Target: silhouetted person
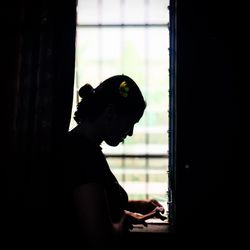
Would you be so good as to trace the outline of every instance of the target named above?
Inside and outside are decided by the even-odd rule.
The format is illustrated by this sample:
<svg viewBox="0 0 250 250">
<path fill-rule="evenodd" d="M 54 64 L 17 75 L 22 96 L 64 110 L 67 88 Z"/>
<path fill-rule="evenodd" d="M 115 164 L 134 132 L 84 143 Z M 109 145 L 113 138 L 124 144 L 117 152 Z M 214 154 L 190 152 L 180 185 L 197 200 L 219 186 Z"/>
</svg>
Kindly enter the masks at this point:
<svg viewBox="0 0 250 250">
<path fill-rule="evenodd" d="M 64 237 L 68 237 L 72 243 L 83 249 L 121 249 L 123 242 L 123 235 L 129 232 L 134 224 L 141 224 L 146 226 L 145 220 L 152 217 L 159 216 L 164 210 L 160 203 L 155 200 L 140 200 L 134 201 L 128 200 L 128 195 L 118 182 L 116 178 L 111 171 L 100 146 L 102 142 L 106 142 L 109 146 L 115 146 L 124 141 L 127 136 L 132 136 L 134 126 L 142 117 L 146 107 L 146 103 L 140 90 L 136 83 L 129 77 L 125 75 L 117 75 L 109 78 L 104 81 L 94 89 L 90 84 L 85 84 L 79 91 L 79 96 L 82 98 L 78 105 L 74 116 L 77 126 L 68 132 L 61 145 L 61 152 L 59 155 L 60 163 L 66 165 L 61 169 L 64 171 L 63 178 L 63 185 L 64 193 L 62 198 L 63 202 L 61 206 L 63 213 L 61 217 L 62 228 L 66 227 Z"/>
</svg>

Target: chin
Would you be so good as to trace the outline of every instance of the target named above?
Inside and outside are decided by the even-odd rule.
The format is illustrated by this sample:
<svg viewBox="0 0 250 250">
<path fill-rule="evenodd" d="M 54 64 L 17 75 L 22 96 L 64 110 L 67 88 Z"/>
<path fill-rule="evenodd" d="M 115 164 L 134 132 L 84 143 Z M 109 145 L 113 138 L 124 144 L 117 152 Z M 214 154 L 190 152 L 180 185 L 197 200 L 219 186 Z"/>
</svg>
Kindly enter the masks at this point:
<svg viewBox="0 0 250 250">
<path fill-rule="evenodd" d="M 105 140 L 106 143 L 110 146 L 114 147 L 118 146 L 122 141 L 123 143 L 123 140 Z"/>
</svg>

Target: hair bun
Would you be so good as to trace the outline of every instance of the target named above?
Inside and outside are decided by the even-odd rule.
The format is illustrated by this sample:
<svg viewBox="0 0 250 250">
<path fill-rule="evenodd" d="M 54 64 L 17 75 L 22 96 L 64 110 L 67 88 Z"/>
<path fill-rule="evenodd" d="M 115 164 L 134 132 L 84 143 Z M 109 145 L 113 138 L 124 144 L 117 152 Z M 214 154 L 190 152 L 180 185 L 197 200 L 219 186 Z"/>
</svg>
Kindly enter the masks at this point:
<svg viewBox="0 0 250 250">
<path fill-rule="evenodd" d="M 86 84 L 79 89 L 79 93 L 78 91 L 80 97 L 83 98 L 87 98 L 94 94 L 94 88 L 88 83 Z"/>
</svg>

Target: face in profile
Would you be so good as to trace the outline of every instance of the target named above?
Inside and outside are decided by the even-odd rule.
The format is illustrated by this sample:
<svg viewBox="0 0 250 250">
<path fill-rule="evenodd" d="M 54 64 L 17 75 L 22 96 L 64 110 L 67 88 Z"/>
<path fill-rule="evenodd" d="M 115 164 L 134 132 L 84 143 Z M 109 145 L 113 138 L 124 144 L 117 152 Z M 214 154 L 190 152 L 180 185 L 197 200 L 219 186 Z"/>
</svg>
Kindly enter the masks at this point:
<svg viewBox="0 0 250 250">
<path fill-rule="evenodd" d="M 110 120 L 106 129 L 106 132 L 104 141 L 110 146 L 116 146 L 125 140 L 127 136 L 132 136 L 133 132 L 134 126 L 139 120 L 132 116 L 131 117 L 127 115 L 120 115 L 114 114 L 114 116 Z"/>
</svg>

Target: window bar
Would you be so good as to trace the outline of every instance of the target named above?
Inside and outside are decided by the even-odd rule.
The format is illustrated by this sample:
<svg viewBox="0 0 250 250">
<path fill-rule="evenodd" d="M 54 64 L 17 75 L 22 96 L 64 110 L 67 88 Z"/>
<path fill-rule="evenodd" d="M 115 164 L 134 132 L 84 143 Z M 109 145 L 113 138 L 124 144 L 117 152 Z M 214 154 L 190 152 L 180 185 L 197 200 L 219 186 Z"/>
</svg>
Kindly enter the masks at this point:
<svg viewBox="0 0 250 250">
<path fill-rule="evenodd" d="M 123 53 L 125 46 L 124 26 L 122 26 L 121 31 L 121 56 L 121 72 L 124 73 L 124 53 Z M 126 165 L 125 165 L 127 161 L 126 161 L 125 157 L 124 148 L 124 141 L 122 144 L 122 157 L 121 155 L 122 163 L 122 167 L 121 165 L 122 171 L 122 177 L 121 175 L 123 185 L 125 185 L 126 181 L 126 175 L 125 171 Z M 124 0 L 121 0 L 120 3 L 121 21 L 122 24 L 124 24 Z"/>
<path fill-rule="evenodd" d="M 148 29 L 146 26 L 145 33 L 145 42 L 144 46 L 145 52 L 145 83 L 146 95 L 146 99 L 148 98 L 149 86 L 148 82 L 149 80 L 148 73 L 149 75 L 149 65 L 148 50 L 149 46 L 148 45 L 149 42 L 148 37 L 149 39 L 148 33 Z M 146 199 L 150 198 L 149 197 L 149 157 L 146 157 L 145 160 L 145 169 L 146 193 Z M 148 0 L 144 0 L 145 11 L 144 13 L 145 19 L 145 23 L 148 23 Z M 146 147 L 146 151 L 148 154 L 149 136 L 148 130 L 147 130 L 145 138 Z M 147 128 L 149 124 L 148 119 L 149 118 L 147 114 L 145 118 L 145 124 Z"/>
<path fill-rule="evenodd" d="M 145 8 L 146 6 L 145 13 L 145 24 L 124 24 L 124 10 L 125 0 L 120 0 L 121 6 L 121 15 L 122 19 L 121 24 L 102 24 L 102 13 L 103 11 L 102 6 L 103 0 L 98 0 L 98 17 L 99 23 L 93 24 L 78 24 L 76 28 L 97 28 L 99 33 L 99 45 L 98 43 L 99 49 L 99 57 L 100 59 L 98 63 L 98 73 L 100 80 L 102 79 L 103 67 L 102 53 L 103 51 L 102 43 L 103 37 L 103 28 L 114 28 L 116 27 L 121 29 L 121 50 L 124 51 L 125 35 L 124 28 L 141 27 L 145 28 L 145 59 L 145 94 L 147 98 L 149 92 L 148 86 L 149 74 L 148 70 L 150 66 L 149 64 L 148 51 L 148 43 L 149 43 L 148 39 L 149 35 L 148 28 L 153 27 L 168 27 L 168 24 L 162 23 L 160 24 L 156 23 L 152 23 L 148 24 L 149 19 L 148 21 L 149 0 L 144 0 Z M 149 159 L 159 157 L 166 157 L 166 155 L 152 155 L 148 152 L 149 148 L 149 133 L 148 130 L 145 134 L 146 154 L 142 155 L 125 155 L 124 146 L 122 144 L 122 151 L 120 155 L 110 155 L 107 157 L 121 157 L 122 169 L 122 178 L 124 182 L 126 178 L 126 174 L 124 168 L 126 163 L 126 158 L 134 157 L 145 158 L 145 162 L 146 184 L 148 190 L 149 181 Z M 123 74 L 124 71 L 124 58 L 122 55 L 121 60 L 121 65 L 120 67 Z M 148 127 L 149 123 L 149 117 L 147 114 L 145 117 L 145 126 Z M 173 176 L 170 167 L 169 173 L 169 177 Z M 146 190 L 146 196 L 148 197 L 150 193 Z M 170 152 L 166 152 L 171 154 L 172 152 L 170 146 Z M 169 137 L 171 137 L 171 132 L 169 132 Z M 169 163 L 171 163 L 171 158 Z M 171 124 L 170 129 L 171 131 Z"/>
<path fill-rule="evenodd" d="M 124 0 L 120 0 L 120 9 L 121 23 L 122 25 L 120 30 L 121 38 L 121 56 L 122 54 L 121 59 L 121 71 L 123 75 L 124 72 L 124 53 L 123 53 L 125 48 L 125 44 L 124 40 L 125 42 L 124 27 Z"/>
<path fill-rule="evenodd" d="M 102 19 L 102 0 L 98 0 L 98 21 L 99 25 L 98 32 L 98 44 L 99 56 L 98 69 L 98 73 L 99 81 L 97 82 L 101 82 L 102 78 L 102 61 L 103 63 L 102 58 L 102 25 L 101 27 Z"/>
<path fill-rule="evenodd" d="M 130 28 L 151 28 L 156 27 L 154 28 L 160 27 L 158 28 L 164 27 L 168 27 L 168 24 L 166 23 L 154 23 L 146 24 L 148 23 L 142 24 L 135 24 L 137 23 L 131 24 L 133 23 L 127 24 L 122 23 L 120 24 L 106 24 L 108 23 L 103 24 L 99 23 L 100 24 L 78 24 L 77 27 L 82 28 L 127 28 L 125 27 Z"/>
<path fill-rule="evenodd" d="M 76 51 L 75 55 L 76 53 L 75 66 L 75 80 L 74 89 L 74 93 L 76 100 L 76 104 L 80 103 L 79 102 L 79 97 L 78 93 L 79 87 L 79 67 L 78 69 L 79 64 L 78 62 L 79 58 L 78 60 L 79 55 L 78 50 L 78 46 L 76 45 Z M 76 41 L 77 43 L 77 40 Z"/>
<path fill-rule="evenodd" d="M 176 119 L 175 115 L 176 103 L 175 73 L 176 67 L 175 68 L 176 58 L 176 38 L 175 40 L 176 18 L 175 14 L 176 8 L 176 1 L 170 0 L 169 11 L 169 31 L 170 51 L 169 49 L 170 55 L 169 54 L 170 66 L 169 72 L 170 76 L 170 98 L 169 107 L 170 111 L 169 128 L 169 172 L 168 180 L 169 178 L 168 197 L 169 223 L 174 224 L 175 222 L 176 207 L 175 206 L 175 194 L 176 186 L 175 177 L 176 155 L 176 141 L 175 143 Z"/>
<path fill-rule="evenodd" d="M 149 158 L 153 159 L 154 157 L 154 159 L 166 158 L 168 157 L 168 153 L 167 155 L 165 154 L 148 154 L 150 153 L 142 154 L 127 154 L 125 155 L 124 153 L 120 154 L 110 154 L 106 153 L 106 157 L 113 158 L 120 158 L 124 157 L 129 158 Z"/>
</svg>

